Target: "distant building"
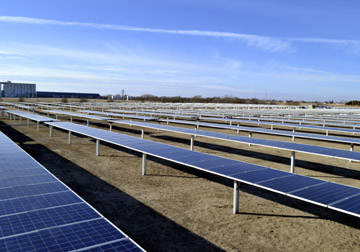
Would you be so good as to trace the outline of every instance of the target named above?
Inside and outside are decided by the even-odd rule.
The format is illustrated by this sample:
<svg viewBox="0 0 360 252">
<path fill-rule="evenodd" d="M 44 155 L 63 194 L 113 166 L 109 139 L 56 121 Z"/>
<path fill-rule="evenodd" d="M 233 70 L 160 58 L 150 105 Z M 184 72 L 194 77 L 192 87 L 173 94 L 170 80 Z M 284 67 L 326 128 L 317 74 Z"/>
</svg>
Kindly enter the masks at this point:
<svg viewBox="0 0 360 252">
<path fill-rule="evenodd" d="M 1 97 L 17 97 L 32 98 L 36 97 L 36 84 L 20 83 L 13 83 L 10 81 L 6 81 L 8 82 L 0 82 L 0 91 Z"/>
<path fill-rule="evenodd" d="M 81 93 L 63 92 L 55 92 L 39 91 L 35 93 L 37 93 L 37 97 L 40 98 L 75 98 L 94 99 L 98 99 L 100 98 L 100 94 L 94 93 Z"/>
</svg>

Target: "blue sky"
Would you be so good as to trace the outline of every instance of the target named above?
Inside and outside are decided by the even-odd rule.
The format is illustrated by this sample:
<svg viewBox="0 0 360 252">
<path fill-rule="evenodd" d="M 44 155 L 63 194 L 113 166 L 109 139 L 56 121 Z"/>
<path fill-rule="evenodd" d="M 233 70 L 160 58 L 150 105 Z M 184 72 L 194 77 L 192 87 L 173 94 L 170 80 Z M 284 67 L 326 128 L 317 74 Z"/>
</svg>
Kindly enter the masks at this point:
<svg viewBox="0 0 360 252">
<path fill-rule="evenodd" d="M 360 99 L 360 56 L 359 1 L 338 1 L 334 0 L 304 1 L 208 0 L 52 0 L 1 0 L 0 5 L 0 80 L 36 83 L 38 91 L 95 92 L 103 95 L 120 93 L 123 88 L 128 95 L 151 94 L 161 96 L 221 96 L 228 95 L 246 98 L 334 101 Z"/>
</svg>

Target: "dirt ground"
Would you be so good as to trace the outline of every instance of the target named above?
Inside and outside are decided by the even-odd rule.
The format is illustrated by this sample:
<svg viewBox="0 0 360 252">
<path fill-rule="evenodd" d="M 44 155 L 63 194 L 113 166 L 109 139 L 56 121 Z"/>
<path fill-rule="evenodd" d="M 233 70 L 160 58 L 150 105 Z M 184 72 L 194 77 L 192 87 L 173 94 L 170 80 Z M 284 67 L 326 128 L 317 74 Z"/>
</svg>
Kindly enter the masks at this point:
<svg viewBox="0 0 360 252">
<path fill-rule="evenodd" d="M 0 129 L 43 165 L 145 249 L 149 251 L 360 251 L 360 218 L 351 217 L 293 199 L 244 185 L 240 194 L 240 214 L 232 215 L 233 190 L 231 181 L 159 160 L 151 158 L 148 164 L 148 175 L 141 177 L 141 156 L 137 153 L 111 145 L 101 145 L 101 156 L 95 156 L 95 142 L 87 137 L 74 136 L 71 145 L 67 144 L 68 134 L 54 129 L 54 137 L 50 139 L 48 126 L 41 126 L 40 132 L 36 132 L 36 124 L 29 127 L 18 125 L 19 121 L 11 121 L 4 118 L 0 121 Z M 195 150 L 207 153 L 288 171 L 290 166 L 290 152 L 197 137 L 195 141 Z M 298 153 L 296 157 L 296 173 L 352 186 L 359 187 L 360 170 L 359 163 Z M 153 130 L 147 130 L 144 138 L 189 149 L 190 138 L 184 135 Z M 113 127 L 113 131 L 138 137 L 141 135 L 138 127 Z M 297 139 L 295 142 L 347 149 L 348 145 Z M 254 137 L 291 141 L 291 138 L 253 134 Z M 93 122 L 90 126 L 108 129 L 107 125 Z M 228 130 L 215 130 L 224 133 L 237 134 Z M 239 133 L 244 136 L 248 133 Z"/>
</svg>

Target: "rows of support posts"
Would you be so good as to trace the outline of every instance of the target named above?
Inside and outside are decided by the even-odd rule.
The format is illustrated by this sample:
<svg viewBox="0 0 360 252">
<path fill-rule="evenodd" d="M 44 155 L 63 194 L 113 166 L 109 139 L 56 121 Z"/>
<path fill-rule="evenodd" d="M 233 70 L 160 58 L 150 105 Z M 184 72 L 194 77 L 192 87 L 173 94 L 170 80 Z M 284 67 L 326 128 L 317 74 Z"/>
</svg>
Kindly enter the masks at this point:
<svg viewBox="0 0 360 252">
<path fill-rule="evenodd" d="M 240 181 L 234 181 L 234 187 L 233 210 L 234 215 L 239 212 L 239 201 Z M 142 152 L 142 175 L 145 176 L 147 172 L 147 154 Z M 295 172 L 295 151 L 291 151 L 290 164 L 290 172 L 293 173 Z M 96 156 L 100 156 L 100 140 L 95 138 L 96 142 L 96 153 L 95 151 Z M 194 145 L 195 135 L 191 135 L 190 142 L 190 150 L 194 151 Z M 68 144 L 72 144 L 72 132 L 68 130 Z M 8 113 L 9 120 L 16 120 L 16 115 Z M 143 126 L 141 129 L 141 138 L 144 139 L 145 133 Z M 50 132 L 50 137 L 53 137 L 53 126 L 49 126 Z M 354 151 L 354 143 L 351 142 L 350 151 Z M 40 122 L 37 122 L 37 132 L 40 128 Z M 30 121 L 27 117 L 27 126 L 30 127 Z M 19 118 L 20 126 L 22 123 L 22 118 L 20 115 Z M 112 131 L 112 124 L 113 123 L 109 122 L 110 128 L 109 130 Z M 249 132 L 249 137 L 252 137 L 252 132 Z M 199 125 L 196 125 L 195 129 L 199 129 Z M 87 120 L 87 126 L 89 126 L 89 120 Z M 57 113 L 55 118 L 58 118 Z M 72 123 L 72 116 L 70 120 Z M 293 135 L 293 140 L 295 138 Z M 295 129 L 292 130 L 295 132 Z"/>
<path fill-rule="evenodd" d="M 238 181 L 234 181 L 234 187 L 233 206 L 233 213 L 235 214 L 239 213 L 239 198 L 240 186 L 240 182 Z M 142 176 L 145 176 L 147 173 L 147 155 L 146 153 L 142 153 Z M 100 139 L 95 139 L 96 141 L 96 153 L 95 151 L 96 156 L 100 156 Z M 72 144 L 72 132 L 68 130 L 68 144 Z M 53 126 L 49 126 L 50 133 L 50 137 L 53 137 Z M 142 128 L 141 131 L 141 138 L 144 139 L 144 128 Z M 191 137 L 192 147 L 192 151 L 193 149 L 194 135 L 192 135 Z"/>
</svg>

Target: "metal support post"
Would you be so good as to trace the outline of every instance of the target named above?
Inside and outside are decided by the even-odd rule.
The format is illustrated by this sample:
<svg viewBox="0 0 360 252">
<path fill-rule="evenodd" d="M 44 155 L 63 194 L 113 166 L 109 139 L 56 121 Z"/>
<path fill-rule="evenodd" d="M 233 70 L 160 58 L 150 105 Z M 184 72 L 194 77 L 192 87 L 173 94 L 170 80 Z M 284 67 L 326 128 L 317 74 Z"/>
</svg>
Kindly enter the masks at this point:
<svg viewBox="0 0 360 252">
<path fill-rule="evenodd" d="M 249 138 L 252 138 L 252 132 L 249 132 Z M 251 146 L 250 142 L 248 145 Z"/>
<path fill-rule="evenodd" d="M 53 137 L 53 126 L 49 126 L 50 132 L 50 137 Z"/>
<path fill-rule="evenodd" d="M 58 119 L 58 114 L 56 114 L 56 119 Z"/>
<path fill-rule="evenodd" d="M 141 128 L 141 139 L 144 139 L 144 128 Z"/>
<path fill-rule="evenodd" d="M 96 156 L 99 156 L 100 154 L 100 140 L 98 139 L 96 139 Z"/>
<path fill-rule="evenodd" d="M 191 149 L 193 152 L 194 148 L 194 135 L 191 135 L 190 147 L 190 151 Z"/>
<path fill-rule="evenodd" d="M 147 162 L 146 164 L 147 158 L 147 156 L 144 152 L 142 155 L 142 176 L 145 176 L 146 174 Z"/>
<path fill-rule="evenodd" d="M 31 126 L 30 125 L 30 121 L 31 120 L 27 119 L 27 127 Z"/>
<path fill-rule="evenodd" d="M 71 136 L 72 132 L 70 130 L 68 133 L 68 144 L 71 144 Z"/>
<path fill-rule="evenodd" d="M 72 124 L 72 116 L 70 116 L 70 121 Z"/>
<path fill-rule="evenodd" d="M 233 198 L 234 196 L 233 201 L 233 213 L 235 214 L 239 213 L 239 191 L 240 183 L 238 181 L 234 181 L 234 191 Z"/>
<path fill-rule="evenodd" d="M 112 123 L 110 121 L 109 126 L 109 131 L 112 132 Z"/>
<path fill-rule="evenodd" d="M 22 117 L 19 117 L 19 123 L 21 126 L 22 122 Z"/>
<path fill-rule="evenodd" d="M 273 130 L 273 125 L 271 125 L 271 130 Z"/>
<path fill-rule="evenodd" d="M 89 120 L 87 118 L 87 126 L 89 126 Z"/>
<path fill-rule="evenodd" d="M 329 134 L 329 130 L 326 130 L 326 136 L 330 135 Z"/>
<path fill-rule="evenodd" d="M 295 151 L 292 151 L 291 154 L 291 161 L 290 172 L 293 173 L 294 173 L 295 159 Z"/>
<path fill-rule="evenodd" d="M 37 129 L 38 133 L 40 129 L 40 124 L 41 123 L 37 122 Z"/>
<path fill-rule="evenodd" d="M 354 151 L 354 143 L 351 143 L 350 150 L 350 151 Z M 349 160 L 349 162 L 353 162 L 353 160 Z"/>
</svg>

